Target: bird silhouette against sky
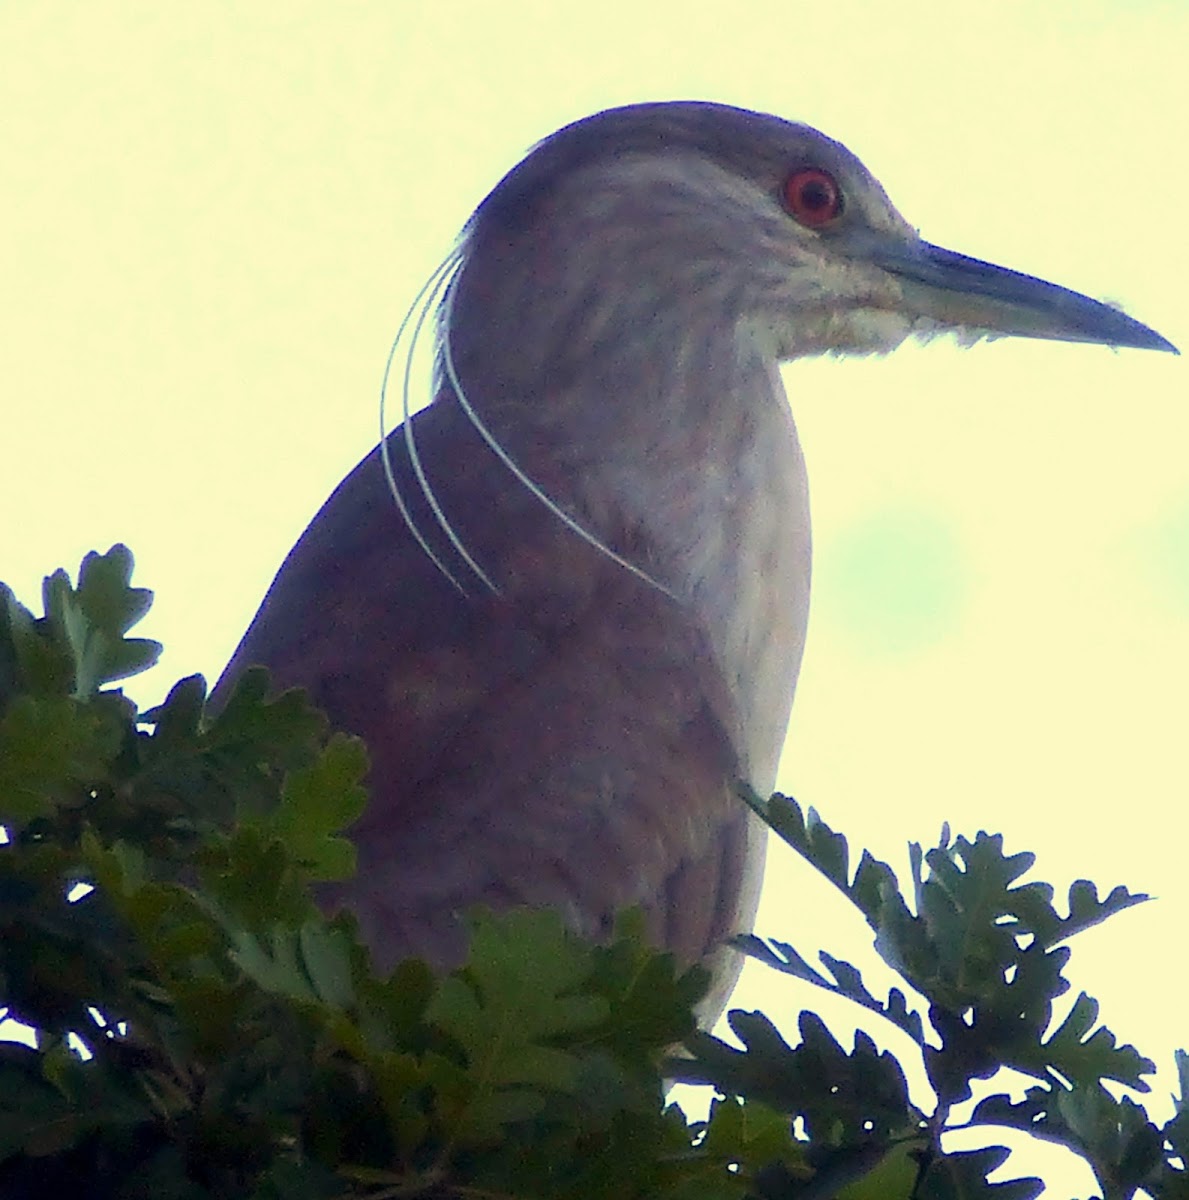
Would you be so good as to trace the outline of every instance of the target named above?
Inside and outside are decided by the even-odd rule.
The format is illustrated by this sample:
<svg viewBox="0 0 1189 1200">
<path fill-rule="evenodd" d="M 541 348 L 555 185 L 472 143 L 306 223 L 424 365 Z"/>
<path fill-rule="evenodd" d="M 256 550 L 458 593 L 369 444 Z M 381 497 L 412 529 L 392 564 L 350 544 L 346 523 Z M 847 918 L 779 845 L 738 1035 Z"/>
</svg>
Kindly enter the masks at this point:
<svg viewBox="0 0 1189 1200">
<path fill-rule="evenodd" d="M 651 938 L 685 962 L 708 961 L 715 979 L 701 1016 L 711 1022 L 726 1002 L 740 963 L 723 939 L 751 928 L 762 881 L 766 832 L 738 795 L 740 781 L 766 796 L 773 788 L 805 641 L 811 575 L 807 473 L 778 366 L 806 355 L 886 352 L 911 336 L 1024 336 L 1172 351 L 1161 336 L 1113 308 L 1048 283 L 923 242 L 852 153 L 809 127 L 711 102 L 672 102 L 615 108 L 568 126 L 542 142 L 484 199 L 415 312 L 410 340 L 431 327 L 437 339 L 434 403 L 403 422 L 341 482 L 288 556 L 220 681 L 215 702 L 249 664 L 267 665 L 278 687 L 305 686 L 335 726 L 363 737 L 371 757 L 369 808 L 353 831 L 360 851 L 357 878 L 328 891 L 328 903 L 351 906 L 381 967 L 415 954 L 444 969 L 465 957 L 465 912 L 474 906 L 552 905 L 581 934 L 604 936 L 618 911 L 640 905 Z M 409 376 L 398 358 L 392 380 L 406 390 Z"/>
</svg>

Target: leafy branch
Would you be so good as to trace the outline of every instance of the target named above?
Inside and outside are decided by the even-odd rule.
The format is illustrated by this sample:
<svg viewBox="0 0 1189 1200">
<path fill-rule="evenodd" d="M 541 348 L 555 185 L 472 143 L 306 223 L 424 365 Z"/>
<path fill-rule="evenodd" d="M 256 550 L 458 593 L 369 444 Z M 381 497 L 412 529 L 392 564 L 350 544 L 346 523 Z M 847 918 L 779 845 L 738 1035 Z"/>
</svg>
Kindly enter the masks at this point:
<svg viewBox="0 0 1189 1200">
<path fill-rule="evenodd" d="M 0 1006 L 32 1029 L 34 1045 L 0 1041 L 0 1194 L 243 1200 L 369 1197 L 730 1200 L 1034 1197 L 1039 1180 L 987 1181 L 1009 1156 L 1003 1147 L 948 1151 L 953 1109 L 1005 1066 L 1035 1081 L 1020 1101 L 993 1090 L 976 1104 L 969 1125 L 1020 1129 L 1067 1146 L 1090 1162 L 1106 1197 L 1187 1198 L 1189 1060 L 1183 1054 L 1176 1116 L 1157 1127 L 1133 1098 L 1117 1098 L 1104 1081 L 1142 1095 L 1153 1064 L 1098 1023 L 1098 1004 L 1081 994 L 1061 1021 L 1053 1020 L 1073 936 L 1145 899 L 1118 887 L 1102 898 L 1091 883 L 1075 883 L 1060 914 L 1049 886 L 1024 880 L 1033 856 L 1006 853 L 997 834 L 911 847 L 907 898 L 891 868 L 864 852 L 852 872 L 846 839 L 786 798 L 743 798 L 858 908 L 903 984 L 877 995 L 847 960 L 821 951 L 813 963 L 787 940 L 738 938 L 741 951 L 881 1017 L 915 1043 L 936 1100 L 927 1110 L 913 1105 L 900 1061 L 860 1031 L 848 1050 L 812 1011 L 798 1014 L 794 1044 L 763 1013 L 731 1012 L 735 1044 L 696 1030 L 692 1014 L 707 978 L 648 948 L 638 915 L 626 914 L 606 946 L 581 941 L 548 912 L 473 913 L 469 962 L 442 978 L 415 960 L 379 976 L 350 914 L 326 917 L 315 901 L 318 885 L 351 876 L 356 862 L 349 831 L 365 805 L 366 752 L 357 739 L 334 733 L 299 691 L 272 695 L 264 671 L 247 671 L 217 713 L 208 709 L 202 677 L 180 680 L 159 707 L 139 713 L 116 684 L 155 662 L 158 643 L 130 635 L 152 598 L 131 583 L 132 555 L 121 546 L 85 558 L 75 585 L 62 570 L 48 577 L 37 617 L 0 584 L 0 953 Z M 707 1121 L 691 1121 L 664 1097 L 664 1077 L 707 1083 L 717 1092 Z"/>
<path fill-rule="evenodd" d="M 703 1032 L 693 1039 L 694 1064 L 682 1068 L 681 1079 L 713 1084 L 735 1095 L 760 1096 L 770 1107 L 800 1116 L 807 1130 L 829 1128 L 836 1153 L 860 1161 L 917 1133 L 921 1171 L 913 1194 L 926 1197 L 946 1175 L 979 1193 L 976 1177 L 987 1161 L 961 1160 L 941 1149 L 954 1105 L 971 1098 L 973 1085 L 1009 1067 L 1039 1081 L 1020 1103 L 999 1092 L 982 1097 L 966 1127 L 1009 1126 L 1066 1146 L 1087 1160 L 1107 1197 L 1130 1197 L 1140 1188 L 1155 1196 L 1189 1195 L 1185 1172 L 1185 1058 L 1177 1058 L 1183 1080 L 1175 1118 L 1162 1127 L 1154 1125 L 1135 1101 L 1106 1090 L 1105 1080 L 1145 1094 L 1156 1065 L 1098 1023 L 1099 1004 L 1082 992 L 1062 1019 L 1054 1023 L 1053 1005 L 1070 987 L 1064 975 L 1072 936 L 1148 898 L 1117 886 L 1105 898 L 1085 879 L 1070 886 L 1064 916 L 1055 909 L 1051 885 L 1021 880 L 1034 864 L 1033 854 L 1004 852 L 1002 836 L 980 833 L 972 840 L 943 831 L 939 844 L 925 852 L 915 842 L 909 848 L 912 907 L 902 895 L 891 867 L 864 851 L 852 874 L 847 842 L 815 813 L 780 795 L 766 801 L 748 792 L 744 798 L 774 830 L 843 893 L 862 913 L 875 935 L 875 948 L 924 1004 L 925 1015 L 910 1007 L 904 990 L 891 988 L 885 1000 L 872 994 L 854 965 L 820 951 L 821 971 L 788 943 L 747 935 L 735 943 L 748 956 L 876 1013 L 915 1041 L 937 1102 L 930 1114 L 919 1113 L 908 1103 L 898 1063 L 859 1032 L 852 1055 L 843 1057 L 820 1020 L 802 1013 L 800 1045 L 791 1050 L 761 1014 L 730 1013 L 729 1025 L 745 1046 L 742 1052 Z M 1015 1195 L 1034 1195 L 1040 1181 L 1018 1180 Z"/>
</svg>

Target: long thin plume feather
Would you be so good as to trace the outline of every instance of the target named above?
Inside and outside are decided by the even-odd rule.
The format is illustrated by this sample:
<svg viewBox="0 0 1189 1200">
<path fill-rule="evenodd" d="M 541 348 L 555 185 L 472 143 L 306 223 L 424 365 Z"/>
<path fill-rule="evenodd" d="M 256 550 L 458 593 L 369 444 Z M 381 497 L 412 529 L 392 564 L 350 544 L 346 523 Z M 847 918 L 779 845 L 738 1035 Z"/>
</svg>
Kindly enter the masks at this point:
<svg viewBox="0 0 1189 1200">
<path fill-rule="evenodd" d="M 672 599 L 677 599 L 674 593 L 636 565 L 614 551 L 561 508 L 515 461 L 476 413 L 466 395 L 454 365 L 450 342 L 450 330 L 456 273 L 452 273 L 445 286 L 440 337 L 440 357 L 446 376 L 465 415 L 490 448 L 519 482 L 551 512 L 574 532 L 607 557 L 652 587 Z"/>
<path fill-rule="evenodd" d="M 387 386 L 393 362 L 400 342 L 416 312 L 405 360 L 402 384 L 402 427 L 406 448 L 414 473 L 433 514 L 452 545 L 466 564 L 491 593 L 498 594 L 499 590 L 470 554 L 446 516 L 428 481 L 417 449 L 410 409 L 410 383 L 416 346 L 427 318 L 439 296 L 457 271 L 460 259 L 455 250 L 432 274 L 413 301 L 401 322 L 386 360 L 380 399 L 380 441 L 382 462 L 390 491 L 406 525 L 423 551 L 455 589 L 465 596 L 467 591 L 434 550 L 414 520 L 393 470 L 387 437 L 386 418 Z"/>
</svg>

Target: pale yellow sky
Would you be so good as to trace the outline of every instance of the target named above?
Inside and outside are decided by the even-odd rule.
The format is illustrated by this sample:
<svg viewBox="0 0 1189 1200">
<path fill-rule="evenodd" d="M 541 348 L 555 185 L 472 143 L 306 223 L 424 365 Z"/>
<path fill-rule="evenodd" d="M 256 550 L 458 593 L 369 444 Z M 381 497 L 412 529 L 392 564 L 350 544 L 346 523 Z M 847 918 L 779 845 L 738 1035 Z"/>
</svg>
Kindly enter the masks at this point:
<svg viewBox="0 0 1189 1200">
<path fill-rule="evenodd" d="M 192 670 L 216 677 L 286 550 L 332 486 L 372 443 L 383 358 L 405 308 L 481 196 L 535 139 L 583 113 L 642 98 L 709 97 L 809 121 L 856 150 L 928 239 L 1106 297 L 1189 349 L 1184 129 L 1189 110 L 1189 11 L 1181 3 L 770 3 L 566 3 L 66 4 L 41 1 L 0 6 L 0 308 L 4 467 L 0 478 L 0 576 L 32 601 L 43 573 L 120 539 L 137 553 L 139 581 L 159 594 L 144 631 L 167 644 L 162 666 L 129 690 L 146 704 Z M 1099 998 L 1111 1027 L 1166 1065 L 1189 1032 L 1180 1014 L 1182 933 L 1188 919 L 1185 682 L 1189 669 L 1189 375 L 1172 356 L 1038 343 L 998 343 L 965 350 L 944 341 L 875 361 L 798 363 L 785 374 L 809 464 L 817 542 L 811 635 L 780 783 L 858 841 L 902 867 L 906 839 L 931 840 L 944 819 L 958 831 L 1001 830 L 1012 848 L 1039 851 L 1041 875 L 1063 887 L 1079 875 L 1161 896 L 1075 942 L 1074 982 Z M 774 855 L 759 927 L 785 937 L 798 910 L 805 952 L 820 942 L 868 964 L 865 932 L 791 856 Z M 817 1000 L 755 969 L 735 997 L 792 1025 L 793 1005 Z M 1048 1173 L 1056 1195 L 1085 1184 L 1044 1156 L 1019 1165 Z"/>
</svg>

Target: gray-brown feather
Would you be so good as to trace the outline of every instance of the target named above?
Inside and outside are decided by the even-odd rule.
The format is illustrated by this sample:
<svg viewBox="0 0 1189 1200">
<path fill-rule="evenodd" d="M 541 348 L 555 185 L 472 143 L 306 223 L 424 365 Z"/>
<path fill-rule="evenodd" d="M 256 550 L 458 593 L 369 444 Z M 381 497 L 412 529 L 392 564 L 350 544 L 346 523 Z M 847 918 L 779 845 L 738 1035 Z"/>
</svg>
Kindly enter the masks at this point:
<svg viewBox="0 0 1189 1200">
<path fill-rule="evenodd" d="M 776 318 L 797 265 L 773 191 L 790 158 L 807 153 L 807 130 L 749 114 L 674 105 L 663 111 L 610 114 L 547 141 L 482 204 L 466 234 L 443 325 L 439 398 L 412 425 L 427 479 L 456 534 L 500 592 L 492 596 L 453 551 L 408 462 L 401 431 L 391 437 L 397 480 L 417 526 L 471 594 L 460 595 L 401 523 L 374 452 L 338 488 L 288 558 L 225 676 L 262 661 L 282 685 L 305 685 L 337 726 L 364 736 L 372 755 L 372 804 L 358 829 L 360 876 L 334 896 L 355 908 L 382 963 L 412 952 L 448 966 L 463 952 L 457 912 L 474 904 L 550 903 L 579 929 L 601 934 L 620 908 L 643 905 L 654 938 L 689 962 L 714 953 L 717 984 L 703 1015 L 716 1016 L 737 974 L 738 957 L 715 950 L 725 936 L 751 927 L 762 874 L 765 834 L 735 793 L 741 778 L 763 793 L 772 788 L 804 642 L 809 580 L 809 520 L 803 461 L 777 371 Z M 569 530 L 496 457 L 463 413 L 449 374 L 521 469 L 590 534 L 664 586 L 656 589 Z"/>
<path fill-rule="evenodd" d="M 763 849 L 734 790 L 741 769 L 732 741 L 733 701 L 698 619 L 582 542 L 507 477 L 456 408 L 441 403 L 416 417 L 419 449 L 443 507 L 470 549 L 501 583 L 502 595 L 461 596 L 439 573 L 399 521 L 374 452 L 342 483 L 295 546 L 224 676 L 229 681 L 251 662 L 268 665 L 278 686 L 305 686 L 335 725 L 364 737 L 371 755 L 371 804 L 355 832 L 360 854 L 358 877 L 327 896 L 356 910 L 378 960 L 385 966 L 414 953 L 443 968 L 458 963 L 464 948 L 458 914 L 474 905 L 548 904 L 560 909 L 576 929 L 600 935 L 623 907 L 643 905 L 653 938 L 692 963 L 751 920 L 739 903 Z M 392 438 L 397 476 L 424 531 L 434 535 L 434 518 L 417 491 L 398 436 Z M 640 555 L 648 551 L 625 530 L 616 548 Z M 433 541 L 443 556 L 450 551 L 440 530 Z"/>
</svg>

